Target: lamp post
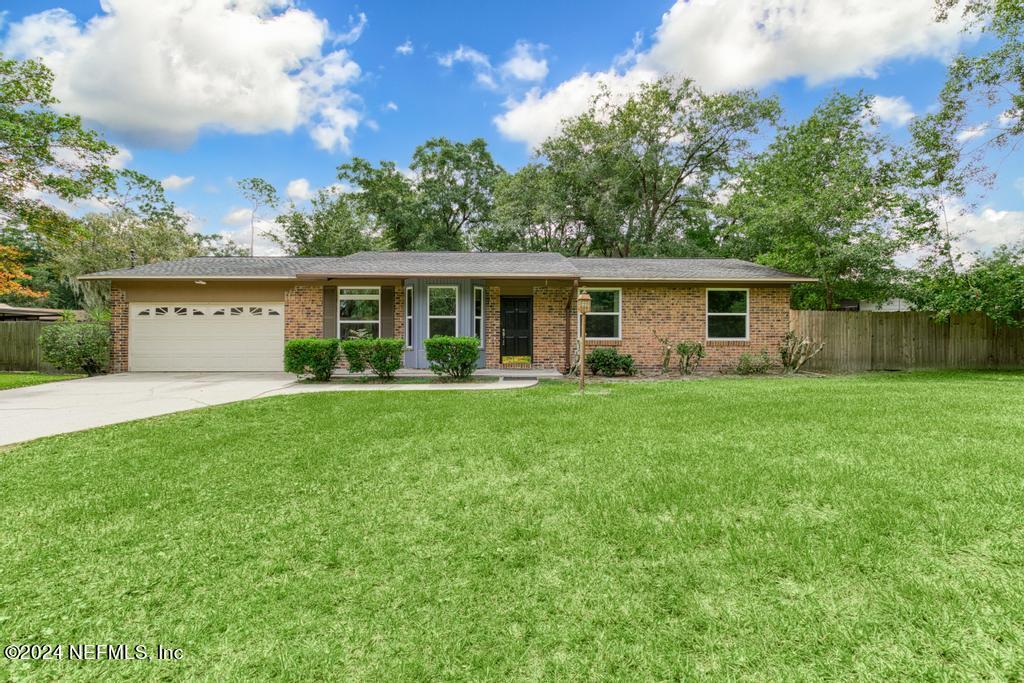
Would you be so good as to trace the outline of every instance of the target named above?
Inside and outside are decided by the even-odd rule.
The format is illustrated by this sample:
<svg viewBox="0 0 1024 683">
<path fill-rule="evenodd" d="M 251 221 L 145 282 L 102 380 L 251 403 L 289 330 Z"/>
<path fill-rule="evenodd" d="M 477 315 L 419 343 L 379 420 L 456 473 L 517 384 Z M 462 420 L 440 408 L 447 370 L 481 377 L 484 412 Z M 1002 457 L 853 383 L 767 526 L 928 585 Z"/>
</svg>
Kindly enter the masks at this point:
<svg viewBox="0 0 1024 683">
<path fill-rule="evenodd" d="M 585 377 L 585 349 L 586 327 L 586 315 L 591 311 L 591 296 L 585 291 L 580 291 L 577 298 L 577 309 L 580 315 L 580 323 L 578 332 L 579 336 L 578 342 L 579 352 L 578 366 L 579 380 L 579 391 L 584 393 Z"/>
</svg>

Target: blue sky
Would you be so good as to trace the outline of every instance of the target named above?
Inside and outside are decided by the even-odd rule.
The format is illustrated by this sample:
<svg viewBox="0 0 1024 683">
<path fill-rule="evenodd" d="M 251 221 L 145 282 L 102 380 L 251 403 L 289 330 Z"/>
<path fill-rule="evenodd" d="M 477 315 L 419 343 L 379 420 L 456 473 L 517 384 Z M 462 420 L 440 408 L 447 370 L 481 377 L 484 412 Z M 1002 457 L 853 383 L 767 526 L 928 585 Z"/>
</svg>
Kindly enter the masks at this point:
<svg viewBox="0 0 1024 683">
<path fill-rule="evenodd" d="M 497 161 L 511 171 L 530 159 L 530 145 L 556 129 L 560 117 L 578 112 L 600 81 L 624 94 L 644 80 L 671 73 L 691 75 L 708 88 L 752 87 L 781 98 L 787 121 L 797 121 L 836 88 L 877 94 L 885 131 L 902 140 L 908 118 L 933 106 L 950 54 L 973 45 L 953 25 L 937 26 L 930 21 L 932 0 L 837 0 L 825 4 L 787 0 L 622 2 L 601 0 L 578 2 L 389 2 L 365 3 L 198 0 L 107 0 L 102 6 L 95 2 L 16 2 L 7 6 L 0 32 L 4 53 L 45 59 L 57 73 L 56 90 L 66 108 L 80 114 L 124 149 L 127 165 L 166 181 L 171 198 L 195 217 L 195 228 L 246 239 L 244 205 L 232 181 L 257 174 L 300 202 L 312 190 L 336 182 L 334 167 L 355 155 L 407 164 L 414 147 L 430 137 L 486 138 Z M 968 249 L 1024 237 L 1024 165 L 1018 157 L 992 156 L 999 181 L 958 221 Z M 990 127 L 967 145 L 978 143 L 999 123 L 988 111 L 976 123 Z"/>
</svg>

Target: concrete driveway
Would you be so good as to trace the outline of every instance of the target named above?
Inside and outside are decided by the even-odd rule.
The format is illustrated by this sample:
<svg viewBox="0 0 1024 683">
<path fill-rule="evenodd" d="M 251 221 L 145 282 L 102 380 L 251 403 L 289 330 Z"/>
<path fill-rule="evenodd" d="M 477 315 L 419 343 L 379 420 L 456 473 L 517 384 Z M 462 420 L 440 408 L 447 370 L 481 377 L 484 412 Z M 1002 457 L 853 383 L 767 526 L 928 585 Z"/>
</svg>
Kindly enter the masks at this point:
<svg viewBox="0 0 1024 683">
<path fill-rule="evenodd" d="M 292 385 L 295 379 L 293 375 L 283 373 L 147 373 L 119 374 L 56 382 L 0 392 L 0 446 L 45 436 L 80 430 L 201 407 L 255 398 Z"/>
<path fill-rule="evenodd" d="M 182 372 L 178 373 L 129 373 L 55 382 L 28 387 L 0 391 L 0 447 L 41 437 L 76 431 L 208 406 L 274 395 L 327 391 L 380 391 L 487 390 L 525 388 L 536 384 L 536 378 L 507 380 L 490 383 L 458 385 L 416 384 L 374 385 L 344 384 L 297 384 L 293 375 L 286 373 L 215 373 Z"/>
</svg>

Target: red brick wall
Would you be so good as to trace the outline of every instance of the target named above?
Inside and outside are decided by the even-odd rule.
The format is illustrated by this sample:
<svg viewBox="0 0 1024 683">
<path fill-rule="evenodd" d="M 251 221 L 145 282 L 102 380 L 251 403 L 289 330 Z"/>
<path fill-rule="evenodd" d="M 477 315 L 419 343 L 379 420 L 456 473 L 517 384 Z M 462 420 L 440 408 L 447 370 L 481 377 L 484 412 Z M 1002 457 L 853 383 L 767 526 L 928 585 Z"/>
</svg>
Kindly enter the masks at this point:
<svg viewBox="0 0 1024 683">
<path fill-rule="evenodd" d="M 525 367 L 566 370 L 565 337 L 566 306 L 572 294 L 571 285 L 536 286 L 532 288 L 533 304 L 533 348 L 532 365 Z M 486 347 L 485 368 L 501 368 L 500 347 L 500 302 L 502 291 L 500 286 L 487 287 L 485 322 Z M 518 296 L 522 290 L 516 288 L 515 292 Z M 517 365 L 509 367 L 524 367 Z"/>
<path fill-rule="evenodd" d="M 706 287 L 665 286 L 623 286 L 622 291 L 622 339 L 618 341 L 587 341 L 587 350 L 600 346 L 611 346 L 623 353 L 631 354 L 638 368 L 645 372 L 661 371 L 662 347 L 658 337 L 670 339 L 673 347 L 681 341 L 699 341 L 705 344 L 706 356 L 700 366 L 702 370 L 734 370 L 741 353 L 757 354 L 765 349 L 775 360 L 779 343 L 789 327 L 790 287 L 749 288 L 749 341 L 710 341 L 706 339 Z M 572 320 L 572 335 L 577 335 L 575 311 Z M 678 356 L 673 353 L 672 362 L 674 370 L 678 365 Z"/>
<path fill-rule="evenodd" d="M 285 295 L 285 341 L 302 338 L 323 337 L 323 287 L 319 285 L 312 286 L 298 285 L 287 291 Z"/>
<path fill-rule="evenodd" d="M 111 343 L 109 372 L 114 373 L 128 372 L 128 328 L 129 322 L 127 297 L 125 291 L 112 286 L 110 299 L 111 307 Z"/>
<path fill-rule="evenodd" d="M 647 373 L 660 372 L 662 360 L 662 347 L 658 337 L 669 338 L 674 346 L 683 340 L 705 343 L 706 356 L 701 365 L 702 371 L 734 370 L 741 353 L 759 353 L 765 349 L 775 360 L 778 345 L 789 326 L 789 287 L 750 288 L 749 315 L 750 340 L 746 341 L 707 341 L 706 336 L 706 288 L 702 286 L 651 285 L 622 287 L 622 339 L 614 341 L 587 341 L 588 350 L 601 346 L 610 346 L 633 356 L 639 370 Z M 565 305 L 572 296 L 571 286 L 534 286 L 533 367 L 566 370 L 565 328 Z M 487 345 L 486 368 L 500 368 L 500 286 L 491 286 L 487 293 Z M 576 329 L 575 302 L 573 298 L 569 325 L 572 343 L 575 343 Z M 672 369 L 678 368 L 678 356 L 673 352 Z"/>
</svg>

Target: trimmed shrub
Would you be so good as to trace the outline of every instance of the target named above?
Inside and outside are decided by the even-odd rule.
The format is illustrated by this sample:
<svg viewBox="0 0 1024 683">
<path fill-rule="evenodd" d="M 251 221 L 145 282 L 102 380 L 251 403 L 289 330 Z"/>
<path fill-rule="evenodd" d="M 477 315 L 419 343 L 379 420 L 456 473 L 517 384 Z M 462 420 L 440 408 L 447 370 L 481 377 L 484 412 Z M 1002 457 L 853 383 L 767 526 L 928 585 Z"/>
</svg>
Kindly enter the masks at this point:
<svg viewBox="0 0 1024 683">
<path fill-rule="evenodd" d="M 288 341 L 285 346 L 285 370 L 300 376 L 311 375 L 315 380 L 324 382 L 329 381 L 340 357 L 339 340 L 335 339 L 307 338 Z"/>
<path fill-rule="evenodd" d="M 676 350 L 680 358 L 679 365 L 681 374 L 685 375 L 689 374 L 699 366 L 700 362 L 705 356 L 705 350 L 703 344 L 699 342 L 695 342 L 683 341 L 677 345 Z"/>
<path fill-rule="evenodd" d="M 630 354 L 619 354 L 616 349 L 608 347 L 600 347 L 595 349 L 586 356 L 586 364 L 591 373 L 610 377 L 620 373 L 627 375 L 635 374 L 634 360 Z"/>
<path fill-rule="evenodd" d="M 342 342 L 341 347 L 347 361 L 349 372 L 354 373 L 364 372 L 368 366 L 381 379 L 391 379 L 396 371 L 401 367 L 404 341 L 400 339 L 388 338 L 363 338 L 361 339 L 348 339 Z"/>
<path fill-rule="evenodd" d="M 80 323 L 64 321 L 49 325 L 43 328 L 39 340 L 44 360 L 62 370 L 76 372 L 80 371 L 92 376 L 105 372 L 109 366 L 110 346 L 110 330 L 108 324 L 96 322 Z"/>
<path fill-rule="evenodd" d="M 446 375 L 453 378 L 462 378 L 469 377 L 475 369 L 479 353 L 480 340 L 475 337 L 464 337 L 436 336 L 423 340 L 427 359 L 430 363 L 430 369 L 436 374 L 440 376 Z"/>
<path fill-rule="evenodd" d="M 756 356 L 746 353 L 741 354 L 738 365 L 736 369 L 737 374 L 744 375 L 765 374 L 772 368 L 772 361 L 767 351 L 762 351 L 760 355 Z"/>
</svg>

